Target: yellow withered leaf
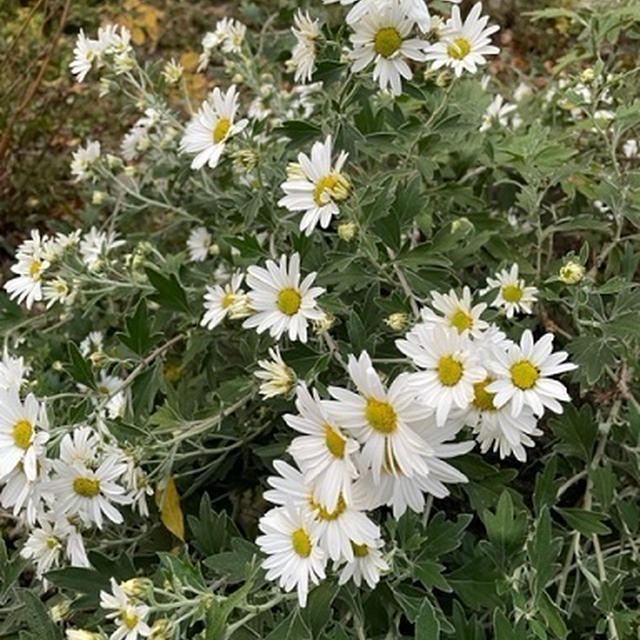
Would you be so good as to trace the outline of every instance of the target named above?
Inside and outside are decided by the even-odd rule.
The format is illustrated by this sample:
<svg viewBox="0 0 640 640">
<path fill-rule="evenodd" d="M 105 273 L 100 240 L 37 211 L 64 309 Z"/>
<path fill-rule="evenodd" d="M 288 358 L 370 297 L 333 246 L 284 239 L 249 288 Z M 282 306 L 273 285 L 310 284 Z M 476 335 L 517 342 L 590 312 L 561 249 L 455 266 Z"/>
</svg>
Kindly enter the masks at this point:
<svg viewBox="0 0 640 640">
<path fill-rule="evenodd" d="M 171 476 L 163 489 L 158 485 L 156 492 L 156 503 L 160 510 L 161 516 L 161 520 L 167 529 L 184 543 L 185 536 L 184 518 L 180 503 L 180 497 L 173 477 Z"/>
</svg>

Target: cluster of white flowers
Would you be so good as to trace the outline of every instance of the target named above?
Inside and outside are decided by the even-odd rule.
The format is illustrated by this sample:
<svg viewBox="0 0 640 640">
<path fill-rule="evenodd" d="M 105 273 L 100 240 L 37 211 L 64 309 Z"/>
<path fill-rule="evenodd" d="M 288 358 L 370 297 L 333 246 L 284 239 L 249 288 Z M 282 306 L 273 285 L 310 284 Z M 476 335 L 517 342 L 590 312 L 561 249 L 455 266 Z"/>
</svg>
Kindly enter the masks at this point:
<svg viewBox="0 0 640 640">
<path fill-rule="evenodd" d="M 48 309 L 56 303 L 71 305 L 77 295 L 79 284 L 76 276 L 80 273 L 77 268 L 78 262 L 91 272 L 98 271 L 104 266 L 109 252 L 125 243 L 111 231 L 101 231 L 94 227 L 82 235 L 79 230 L 66 234 L 59 233 L 54 236 L 42 235 L 36 230 L 31 231 L 31 237 L 20 245 L 16 253 L 17 262 L 10 269 L 16 276 L 3 284 L 11 299 L 16 299 L 18 303 L 24 302 L 27 308 L 31 309 L 34 303 L 45 300 Z"/>
<path fill-rule="evenodd" d="M 207 32 L 202 41 L 203 52 L 200 57 L 197 69 L 201 71 L 209 65 L 214 50 L 218 48 L 225 54 L 237 54 L 241 52 L 246 35 L 246 26 L 237 20 L 228 18 L 224 18 L 217 23 L 214 31 Z"/>
<path fill-rule="evenodd" d="M 440 499 L 450 494 L 446 484 L 466 482 L 466 477 L 446 460 L 471 451 L 474 440 L 454 441 L 463 428 L 470 427 L 483 453 L 493 448 L 502 458 L 512 455 L 520 461 L 526 460 L 525 447 L 534 446 L 533 437 L 542 434 L 536 423 L 546 410 L 562 413 L 561 401 L 570 401 L 565 386 L 552 376 L 574 369 L 565 352 L 552 352 L 553 335 L 547 334 L 535 343 L 530 331 L 526 329 L 517 345 L 496 326 L 481 319 L 487 303 L 473 304 L 472 292 L 465 286 L 461 298 L 452 290 L 447 294 L 432 293 L 432 305 L 421 310 L 421 321 L 396 342 L 398 350 L 408 357 L 418 371 L 401 373 L 386 386 L 366 352 L 348 357 L 348 374 L 356 390 L 329 386 L 330 401 L 300 384 L 297 389 L 296 406 L 298 414 L 283 417 L 288 426 L 300 433 L 287 448 L 298 468 L 279 460 L 273 464 L 279 475 L 267 479 L 271 488 L 263 496 L 276 506 L 261 518 L 258 545 L 269 556 L 263 563 L 268 579 L 277 579 L 284 590 L 296 588 L 301 606 L 306 603 L 309 586 L 323 580 L 329 558 L 340 571 L 339 583 L 352 579 L 358 586 L 363 579 L 373 588 L 389 565 L 383 556 L 380 529 L 365 512 L 386 505 L 398 520 L 407 509 L 423 512 L 426 494 Z M 510 318 L 517 312 L 530 313 L 537 289 L 524 285 L 516 265 L 489 279 L 487 291 L 499 290 L 491 304 Z"/>
</svg>

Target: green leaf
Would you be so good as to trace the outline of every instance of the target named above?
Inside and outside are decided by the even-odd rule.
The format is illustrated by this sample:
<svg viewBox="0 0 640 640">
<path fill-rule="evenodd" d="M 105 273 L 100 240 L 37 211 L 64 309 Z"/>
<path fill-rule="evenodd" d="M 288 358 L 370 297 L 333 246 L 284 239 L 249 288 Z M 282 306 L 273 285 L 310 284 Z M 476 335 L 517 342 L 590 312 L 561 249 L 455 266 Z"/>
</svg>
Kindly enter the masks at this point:
<svg viewBox="0 0 640 640">
<path fill-rule="evenodd" d="M 425 599 L 421 607 L 415 622 L 415 640 L 440 640 L 440 624 L 436 615 L 436 612 L 429 600 Z"/>
<path fill-rule="evenodd" d="M 557 510 L 571 528 L 576 530 L 585 535 L 593 535 L 591 534 L 605 535 L 611 533 L 611 529 L 602 522 L 608 519 L 607 514 L 578 508 L 565 508 Z"/>
<path fill-rule="evenodd" d="M 590 462 L 598 433 L 598 427 L 594 419 L 591 407 L 585 404 L 578 411 L 574 405 L 568 405 L 563 413 L 552 421 L 550 425 L 553 431 L 560 439 L 558 450 L 565 455 L 574 456 L 585 462 Z"/>
<path fill-rule="evenodd" d="M 290 141 L 290 147 L 296 148 L 317 140 L 322 136 L 322 132 L 319 127 L 307 121 L 299 120 L 290 120 L 282 123 L 281 127 L 276 130 L 276 133 L 287 137 Z"/>
<path fill-rule="evenodd" d="M 563 618 L 564 614 L 550 598 L 546 591 L 543 591 L 540 598 L 538 600 L 538 606 L 547 626 L 556 638 L 565 639 L 568 634 L 568 630 Z"/>
<path fill-rule="evenodd" d="M 25 609 L 25 620 L 30 630 L 33 631 L 40 640 L 58 640 L 62 638 L 62 634 L 61 630 L 52 620 L 45 605 L 40 600 L 33 592 L 22 588 L 19 592 L 20 599 Z"/>
<path fill-rule="evenodd" d="M 133 315 L 125 319 L 125 324 L 127 329 L 127 333 L 120 333 L 116 334 L 119 339 L 136 354 L 143 355 L 149 350 L 153 343 L 148 316 L 146 299 L 142 298 L 139 302 Z"/>
<path fill-rule="evenodd" d="M 322 633 L 327 623 L 331 621 L 332 604 L 338 592 L 337 586 L 329 581 L 325 581 L 318 586 L 312 589 L 309 594 L 307 606 L 303 611 L 302 616 L 305 622 L 312 632 L 314 638 L 322 637 Z"/>
<path fill-rule="evenodd" d="M 296 607 L 264 640 L 312 640 L 313 637 L 310 630 L 304 622 L 300 614 L 300 610 Z"/>
<path fill-rule="evenodd" d="M 533 568 L 536 574 L 535 578 L 534 591 L 538 594 L 543 591 L 547 583 L 555 574 L 558 566 L 555 562 L 562 548 L 562 542 L 560 538 L 553 536 L 551 519 L 548 508 L 544 507 L 541 511 L 536 523 L 534 535 L 527 545 L 528 554 Z"/>
<path fill-rule="evenodd" d="M 495 640 L 520 640 L 513 627 L 504 614 L 500 609 L 495 609 L 493 618 L 494 636 Z"/>
<path fill-rule="evenodd" d="M 589 336 L 581 336 L 570 342 L 567 346 L 568 351 L 572 354 L 572 360 L 579 365 L 576 375 L 586 381 L 589 385 L 593 385 L 600 379 L 604 372 L 606 367 L 614 364 L 616 359 L 616 355 L 613 349 L 613 342 L 612 338 L 604 338 Z"/>
<path fill-rule="evenodd" d="M 166 276 L 151 268 L 147 268 L 145 271 L 150 282 L 157 292 L 152 298 L 155 301 L 161 306 L 167 309 L 182 312 L 189 313 L 190 310 L 185 292 L 175 274 L 170 274 Z"/>
<path fill-rule="evenodd" d="M 68 350 L 70 361 L 70 367 L 69 371 L 75 380 L 83 385 L 96 391 L 97 388 L 91 366 L 87 360 L 82 355 L 74 342 L 68 342 Z"/>
</svg>

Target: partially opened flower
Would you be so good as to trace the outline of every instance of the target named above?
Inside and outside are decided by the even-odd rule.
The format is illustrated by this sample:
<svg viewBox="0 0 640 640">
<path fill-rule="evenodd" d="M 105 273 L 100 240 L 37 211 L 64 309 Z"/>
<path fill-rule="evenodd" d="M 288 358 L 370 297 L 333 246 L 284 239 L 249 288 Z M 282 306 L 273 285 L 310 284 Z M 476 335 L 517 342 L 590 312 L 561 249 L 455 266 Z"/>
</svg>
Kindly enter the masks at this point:
<svg viewBox="0 0 640 640">
<path fill-rule="evenodd" d="M 493 307 L 503 309 L 507 318 L 511 318 L 517 313 L 532 314 L 532 306 L 537 300 L 537 288 L 532 286 L 527 286 L 524 280 L 519 277 L 519 268 L 517 263 L 514 263 L 510 270 L 504 269 L 498 272 L 495 278 L 487 278 L 487 287 L 483 292 L 488 292 L 498 288 L 498 292 L 491 305 Z"/>
</svg>

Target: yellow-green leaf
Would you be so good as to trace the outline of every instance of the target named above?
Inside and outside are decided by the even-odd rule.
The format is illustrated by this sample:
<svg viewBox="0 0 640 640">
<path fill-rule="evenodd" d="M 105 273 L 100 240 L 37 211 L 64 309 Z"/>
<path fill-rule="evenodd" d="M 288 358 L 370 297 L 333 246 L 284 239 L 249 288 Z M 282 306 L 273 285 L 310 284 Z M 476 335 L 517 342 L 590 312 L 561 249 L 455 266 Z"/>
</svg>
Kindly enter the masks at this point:
<svg viewBox="0 0 640 640">
<path fill-rule="evenodd" d="M 180 503 L 180 497 L 178 493 L 174 479 L 170 476 L 164 488 L 158 487 L 156 493 L 156 503 L 160 509 L 161 519 L 166 528 L 178 538 L 183 541 L 185 540 L 184 518 Z"/>
</svg>

